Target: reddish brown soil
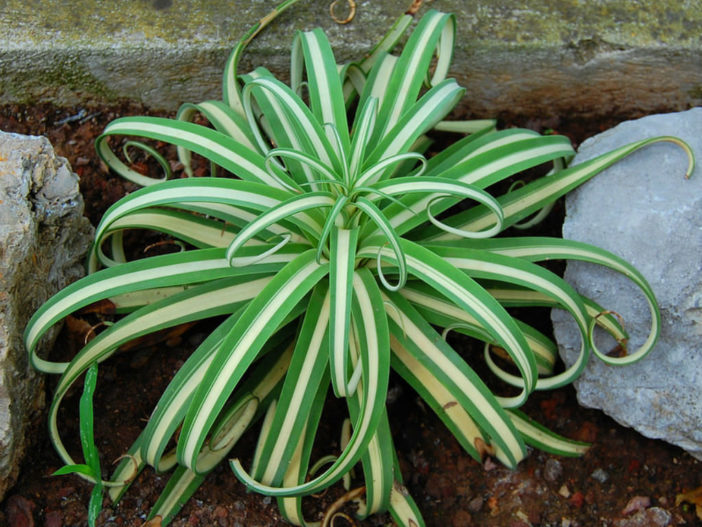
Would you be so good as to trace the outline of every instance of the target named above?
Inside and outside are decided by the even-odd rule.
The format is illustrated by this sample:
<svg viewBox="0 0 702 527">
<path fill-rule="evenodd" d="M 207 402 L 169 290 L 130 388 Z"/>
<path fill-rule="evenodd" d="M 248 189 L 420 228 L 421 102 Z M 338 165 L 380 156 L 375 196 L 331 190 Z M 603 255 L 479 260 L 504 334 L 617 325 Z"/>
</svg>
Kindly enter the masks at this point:
<svg viewBox="0 0 702 527">
<path fill-rule="evenodd" d="M 464 454 L 452 436 L 405 384 L 393 377 L 391 384 L 395 396 L 388 407 L 405 482 L 423 512 L 428 526 L 548 526 L 552 527 L 698 525 L 693 506 L 675 504 L 676 494 L 702 485 L 701 464 L 676 447 L 645 438 L 618 425 L 599 412 L 578 407 L 572 388 L 538 394 L 527 404 L 527 412 L 553 430 L 570 437 L 593 442 L 593 446 L 583 458 L 566 459 L 535 451 L 513 472 L 490 461 L 479 464 Z M 164 386 L 185 357 L 206 334 L 206 326 L 194 326 L 179 339 L 174 338 L 156 348 L 147 347 L 120 355 L 102 366 L 96 399 L 96 441 L 103 455 L 103 466 L 116 459 L 137 435 Z M 104 172 L 93 150 L 93 140 L 110 120 L 121 115 L 146 113 L 136 105 L 87 108 L 57 108 L 46 106 L 0 108 L 0 130 L 48 136 L 60 156 L 66 156 L 81 179 L 87 215 L 95 225 L 108 205 L 131 189 L 130 185 Z M 85 526 L 90 487 L 74 476 L 50 477 L 61 464 L 50 445 L 42 422 L 31 438 L 32 443 L 19 480 L 0 507 L 0 524 L 12 527 L 43 526 Z M 272 499 L 248 493 L 226 466 L 216 469 L 171 525 L 178 526 L 275 526 L 283 524 Z M 105 527 L 141 525 L 168 478 L 146 469 L 117 507 L 106 502 L 98 524 Z M 538 129 L 555 128 L 578 142 L 613 122 L 571 123 L 554 119 L 549 122 L 511 118 L 509 122 Z M 78 456 L 77 429 L 76 419 L 78 392 L 66 400 L 63 434 Z M 308 499 L 310 520 L 315 519 L 342 492 L 334 487 L 326 496 Z M 65 331 L 55 353 L 71 354 L 72 336 Z M 246 436 L 234 453 L 249 458 L 254 439 Z M 389 516 L 379 515 L 358 524 L 365 526 L 392 525 Z M 319 433 L 332 444 L 337 436 L 335 425 L 326 424 Z M 335 405 L 331 402 L 327 411 L 328 422 L 334 421 Z M 56 379 L 48 379 L 49 391 Z"/>
</svg>

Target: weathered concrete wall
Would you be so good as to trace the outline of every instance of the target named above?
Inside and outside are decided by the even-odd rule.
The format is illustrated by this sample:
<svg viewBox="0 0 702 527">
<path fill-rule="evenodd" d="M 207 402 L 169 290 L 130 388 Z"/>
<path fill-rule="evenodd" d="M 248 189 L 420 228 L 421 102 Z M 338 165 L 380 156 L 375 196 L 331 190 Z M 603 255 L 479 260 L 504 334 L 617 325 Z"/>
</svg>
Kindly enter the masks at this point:
<svg viewBox="0 0 702 527">
<path fill-rule="evenodd" d="M 424 11 L 430 7 L 456 14 L 459 32 L 453 73 L 468 90 L 466 111 L 487 116 L 503 111 L 536 116 L 578 114 L 598 115 L 615 113 L 624 115 L 665 110 L 679 110 L 702 104 L 702 0 L 425 0 Z M 242 0 L 226 2 L 202 2 L 198 0 L 124 0 L 98 3 L 92 0 L 5 0 L 0 26 L 0 102 L 56 101 L 60 104 L 79 104 L 91 99 L 131 98 L 156 108 L 174 109 L 182 102 L 218 97 L 221 67 L 237 38 L 279 2 L 272 0 Z M 280 75 L 287 71 L 289 47 L 294 30 L 321 26 L 326 30 L 340 60 L 355 58 L 366 52 L 409 4 L 409 0 L 358 0 L 356 17 L 349 25 L 337 25 L 328 14 L 329 0 L 303 0 L 285 13 L 257 38 L 245 57 L 243 66 L 265 65 Z"/>
</svg>

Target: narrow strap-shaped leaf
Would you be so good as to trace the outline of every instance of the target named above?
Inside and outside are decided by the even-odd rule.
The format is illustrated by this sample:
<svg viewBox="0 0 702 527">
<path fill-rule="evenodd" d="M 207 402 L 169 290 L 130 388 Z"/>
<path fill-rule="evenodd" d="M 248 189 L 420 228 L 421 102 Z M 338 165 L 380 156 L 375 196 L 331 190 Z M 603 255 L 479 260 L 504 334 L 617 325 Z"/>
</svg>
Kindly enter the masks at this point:
<svg viewBox="0 0 702 527">
<path fill-rule="evenodd" d="M 285 260 L 269 263 L 261 263 L 250 268 L 235 270 L 226 263 L 223 249 L 204 249 L 154 257 L 127 263 L 117 267 L 105 269 L 85 277 L 68 286 L 52 297 L 32 316 L 25 329 L 24 339 L 32 364 L 43 372 L 60 373 L 66 368 L 66 363 L 50 363 L 42 360 L 35 353 L 39 339 L 52 327 L 66 316 L 90 304 L 113 296 L 155 288 L 198 283 L 228 277 L 252 275 L 265 275 L 280 269 Z M 254 247 L 248 250 L 260 251 L 260 248 Z"/>
<path fill-rule="evenodd" d="M 500 303 L 506 307 L 534 307 L 538 306 L 556 308 L 558 304 L 553 298 L 538 292 L 529 289 L 507 286 L 493 286 L 491 285 L 486 288 Z M 628 334 L 618 318 L 612 314 L 607 312 L 603 307 L 586 297 L 580 297 L 590 318 L 596 318 L 598 326 L 606 330 L 613 338 L 619 342 L 627 341 L 629 338 Z"/>
<path fill-rule="evenodd" d="M 395 453 L 386 409 L 382 409 L 382 415 L 374 435 L 369 442 L 366 452 L 361 458 L 366 486 L 365 493 L 365 500 L 360 503 L 356 515 L 362 519 L 374 514 L 386 511 L 390 505 L 391 495 L 394 485 L 394 459 Z M 357 391 L 353 396 L 346 399 L 349 409 L 349 413 L 352 422 L 356 421 L 361 401 L 361 394 Z"/>
<path fill-rule="evenodd" d="M 547 379 L 539 378 L 535 389 L 554 388 L 571 382 L 580 375 L 589 357 L 590 341 L 588 334 L 590 319 L 579 294 L 561 278 L 538 265 L 519 259 L 482 250 L 463 247 L 449 247 L 445 245 L 440 247 L 428 247 L 445 261 L 464 271 L 474 278 L 479 278 L 505 282 L 536 290 L 555 299 L 561 307 L 569 312 L 578 326 L 581 336 L 581 345 L 578 357 L 571 366 L 564 371 Z"/>
<path fill-rule="evenodd" d="M 562 456 L 573 457 L 581 456 L 590 448 L 590 444 L 565 438 L 551 431 L 530 418 L 521 411 L 515 409 L 507 411 L 510 417 L 524 439 L 530 445 L 543 451 Z"/>
<path fill-rule="evenodd" d="M 101 473 L 99 455 L 95 443 L 93 425 L 94 421 L 93 402 L 93 397 L 97 383 L 98 371 L 97 363 L 93 363 L 86 371 L 84 382 L 84 389 L 80 399 L 79 407 L 80 421 L 80 436 L 83 453 L 87 465 L 91 467 L 93 473 L 98 479 L 98 483 Z"/>
<path fill-rule="evenodd" d="M 256 218 L 257 214 L 251 210 L 229 204 L 206 202 L 190 202 L 187 201 L 178 203 L 178 209 L 221 221 L 226 225 L 230 224 L 237 227 L 237 231 L 245 226 Z M 260 233 L 255 239 L 265 241 L 277 236 L 289 235 L 291 243 L 308 243 L 306 239 L 300 234 L 296 232 L 297 228 L 292 224 L 288 222 L 281 222 L 281 224 L 272 225 Z M 254 239 L 249 243 L 255 243 Z"/>
<path fill-rule="evenodd" d="M 378 55 L 376 62 L 365 80 L 359 103 L 359 107 L 363 107 L 368 99 L 373 98 L 377 99 L 379 103 L 379 107 L 382 107 L 385 100 L 391 93 L 386 89 L 392 77 L 398 57 L 385 52 Z M 375 140 L 375 127 L 368 144 L 377 144 L 377 140 Z"/>
<path fill-rule="evenodd" d="M 388 157 L 407 151 L 414 142 L 422 135 L 431 129 L 453 109 L 465 92 L 464 88 L 460 87 L 454 79 L 447 79 L 424 94 L 421 99 L 407 108 L 385 135 L 378 139 L 377 145 L 367 157 L 367 164 L 373 163 Z M 382 112 L 378 117 L 376 130 L 380 128 L 382 122 Z M 375 144 L 372 139 L 370 144 Z"/>
<path fill-rule="evenodd" d="M 101 158 L 112 168 L 127 178 L 127 174 L 121 173 L 130 170 L 114 154 L 107 143 L 106 138 L 113 135 L 144 137 L 173 144 L 199 154 L 242 179 L 263 184 L 282 189 L 296 188 L 296 184 L 282 171 L 270 172 L 266 170 L 263 157 L 259 152 L 251 150 L 223 133 L 203 126 L 177 120 L 155 117 L 126 117 L 111 121 L 96 141 L 96 148 Z M 140 185 L 145 183 L 137 181 Z"/>
<path fill-rule="evenodd" d="M 497 301 L 493 298 L 478 284 L 464 273 L 429 250 L 413 242 L 401 239 L 401 246 L 406 259 L 409 272 L 435 289 L 458 306 L 474 316 L 480 325 L 490 333 L 495 341 L 511 355 L 523 378 L 524 387 L 520 395 L 507 399 L 502 399 L 502 403 L 509 406 L 517 406 L 523 403 L 528 394 L 534 389 L 537 379 L 536 363 L 524 336 L 512 318 Z M 383 260 L 395 264 L 393 252 L 370 241 L 358 252 L 358 257 L 369 257 L 380 252 Z"/>
<path fill-rule="evenodd" d="M 172 180 L 159 185 L 141 189 L 125 197 L 108 209 L 96 230 L 95 241 L 90 258 L 90 271 L 95 270 L 97 263 L 96 249 L 100 244 L 113 223 L 124 216 L 146 208 L 158 206 L 177 206 L 184 200 L 189 203 L 201 202 L 208 203 L 220 203 L 228 205 L 242 206 L 256 210 L 265 211 L 274 208 L 295 195 L 288 192 L 244 181 L 220 178 L 198 178 L 190 179 Z M 290 221 L 307 232 L 316 233 L 321 229 L 321 217 L 319 211 L 309 210 L 291 217 Z"/>
<path fill-rule="evenodd" d="M 215 467 L 228 455 L 240 436 L 243 429 L 252 422 L 249 406 L 255 401 L 258 405 L 257 415 L 261 414 L 271 394 L 280 384 L 289 364 L 292 353 L 290 348 L 277 356 L 274 361 L 264 360 L 259 363 L 249 379 L 244 383 L 239 391 L 244 395 L 232 404 L 213 431 L 212 437 L 200 460 L 199 465 Z M 152 508 L 148 518 L 160 516 L 163 525 L 170 522 L 205 479 L 205 474 L 197 474 L 187 468 L 179 466 L 169 480 L 167 485 Z"/>
<path fill-rule="evenodd" d="M 405 286 L 400 292 L 422 315 L 429 322 L 438 327 L 459 332 L 489 343 L 493 338 L 477 321 L 473 316 L 461 309 L 434 290 L 424 284 L 414 282 L 410 285 Z M 515 321 L 524 335 L 537 364 L 539 374 L 547 374 L 551 372 L 558 356 L 557 347 L 553 341 L 535 329 L 515 318 Z M 493 294 L 492 288 L 487 291 Z M 552 301 L 554 306 L 556 301 Z"/>
<path fill-rule="evenodd" d="M 106 212 L 96 230 L 96 241 L 100 239 L 102 233 L 110 224 L 126 214 L 149 207 L 160 206 L 178 206 L 182 201 L 194 203 L 202 202 L 209 203 L 221 203 L 229 205 L 240 206 L 255 210 L 263 211 L 273 207 L 293 196 L 290 192 L 269 187 L 265 185 L 238 180 L 221 178 L 198 178 L 173 180 L 151 187 L 143 188 L 126 196 L 110 207 Z"/>
<path fill-rule="evenodd" d="M 248 124 L 244 116 L 239 114 L 230 107 L 221 101 L 215 100 L 208 100 L 197 104 L 189 103 L 184 103 L 179 109 L 176 118 L 179 120 L 190 121 L 195 113 L 200 113 L 211 123 L 216 130 L 229 136 L 247 148 L 252 151 L 257 151 L 257 146 L 254 139 Z"/>
<path fill-rule="evenodd" d="M 451 227 L 445 226 L 435 218 L 431 211 L 431 205 L 435 202 L 442 199 L 440 194 L 478 201 L 493 212 L 496 220 L 495 225 L 490 228 L 480 232 L 452 231 L 462 237 L 475 239 L 494 236 L 502 230 L 502 222 L 503 214 L 499 203 L 488 193 L 474 186 L 458 181 L 437 177 L 399 177 L 391 180 L 381 181 L 370 188 L 391 196 L 398 195 L 405 196 L 413 193 L 432 194 L 436 196 L 433 201 L 428 204 L 426 211 L 426 215 L 431 222 L 439 228 L 451 229 Z"/>
<path fill-rule="evenodd" d="M 341 81 L 336 62 L 329 41 L 324 33 L 319 27 L 311 31 L 299 32 L 294 40 L 291 55 L 291 85 L 294 91 L 299 86 L 302 80 L 302 66 L 303 58 L 307 76 L 307 85 L 309 92 L 310 105 L 314 114 L 321 123 L 330 123 L 339 133 L 342 147 L 344 152 L 348 153 L 350 145 L 347 120 Z"/>
<path fill-rule="evenodd" d="M 337 182 L 342 178 L 335 173 L 333 168 L 328 166 L 321 162 L 317 158 L 298 150 L 287 148 L 276 148 L 268 152 L 267 160 L 271 161 L 275 157 L 279 157 L 288 160 L 293 160 L 298 162 L 313 170 L 317 174 L 323 177 L 319 183 L 326 182 Z"/>
<path fill-rule="evenodd" d="M 157 500 L 152 507 L 147 519 L 147 521 L 159 516 L 160 524 L 164 526 L 171 522 L 181 509 L 198 489 L 205 479 L 207 475 L 199 475 L 182 466 L 177 466 Z"/>
<path fill-rule="evenodd" d="M 414 20 L 414 18 L 410 13 L 405 13 L 397 19 L 393 25 L 379 41 L 373 47 L 366 57 L 360 63 L 360 67 L 365 71 L 369 71 L 381 56 L 391 51 L 395 47 Z"/>
<path fill-rule="evenodd" d="M 271 336 L 278 326 L 318 281 L 328 273 L 328 264 L 316 264 L 314 251 L 310 250 L 300 255 L 275 275 L 263 289 L 259 291 L 223 342 L 188 408 L 177 449 L 179 462 L 197 472 L 197 460 L 207 435 L 229 396 L 266 341 Z"/>
<path fill-rule="evenodd" d="M 460 120 L 462 121 L 446 120 L 442 121 L 434 127 L 434 131 L 468 134 L 472 134 L 484 131 L 494 131 L 497 125 L 497 120 L 493 119 L 477 119 L 473 120 Z"/>
<path fill-rule="evenodd" d="M 457 161 L 454 165 L 442 163 L 437 166 L 430 161 L 425 177 L 439 177 L 456 180 L 484 188 L 524 170 L 573 154 L 572 147 L 567 139 L 557 136 L 540 137 L 524 132 L 515 132 L 507 135 L 498 132 L 481 137 L 474 143 L 466 143 L 466 153 L 456 152 L 456 156 L 449 156 L 447 161 Z M 390 204 L 383 211 L 400 234 L 421 225 L 422 221 L 416 214 L 426 209 L 437 196 L 436 194 L 409 196 L 402 200 L 402 205 Z M 417 229 L 412 238 L 422 239 L 438 236 L 439 229 L 435 226 L 431 225 Z M 433 207 L 436 214 L 447 209 L 458 201 L 457 199 L 444 199 Z M 458 223 L 441 220 L 446 225 L 458 228 Z M 464 154 L 465 159 L 458 162 L 459 154 Z M 486 228 L 492 224 L 485 221 L 482 228 Z M 478 210 L 485 213 L 485 209 L 479 206 Z M 452 239 L 459 237 L 453 233 Z M 492 216 L 491 210 L 488 215 Z"/>
<path fill-rule="evenodd" d="M 353 296 L 353 279 L 358 229 L 343 229 L 334 227 L 331 232 L 330 247 L 330 281 L 331 301 L 329 327 L 329 358 L 332 384 L 336 397 L 345 397 L 349 395 L 347 388 L 349 378 L 348 367 L 349 363 L 348 354 L 349 331 L 351 318 L 351 304 Z"/>
<path fill-rule="evenodd" d="M 114 504 L 118 503 L 134 481 L 141 471 L 146 465 L 141 458 L 140 449 L 140 435 L 121 458 L 113 472 L 111 478 L 112 485 L 107 486 L 107 493 Z"/>
<path fill-rule="evenodd" d="M 298 96 L 288 87 L 273 77 L 266 76 L 252 79 L 246 85 L 243 92 L 244 104 L 248 119 L 261 150 L 266 153 L 271 149 L 261 134 L 256 122 L 252 107 L 252 97 L 261 98 L 265 93 L 268 100 L 275 103 L 273 109 L 277 120 L 287 120 L 288 137 L 294 137 L 297 144 L 281 144 L 309 154 L 318 159 L 323 163 L 340 171 L 340 167 L 334 149 L 325 134 L 322 125 Z M 261 106 L 266 117 L 266 106 Z"/>
<path fill-rule="evenodd" d="M 405 163 L 410 166 L 410 171 L 419 161 L 424 167 L 426 164 L 426 160 L 420 152 L 405 152 L 387 157 L 372 165 L 357 176 L 353 181 L 353 188 L 358 191 L 364 190 L 370 188 L 380 180 L 386 174 L 390 173 L 390 177 L 395 173 L 403 173 L 402 168 Z"/>
<path fill-rule="evenodd" d="M 312 454 L 314 441 L 320 420 L 329 385 L 329 372 L 327 368 L 323 370 L 324 379 L 320 383 L 311 406 L 307 422 L 302 424 L 304 428 L 284 477 L 283 485 L 289 487 L 301 484 L 307 480 L 309 463 Z M 295 525 L 305 526 L 309 525 L 304 519 L 302 507 L 302 496 L 298 494 L 290 497 L 278 497 L 277 501 L 280 512 L 287 521 Z M 314 523 L 309 527 L 314 527 Z"/>
<path fill-rule="evenodd" d="M 312 406 L 323 383 L 328 383 L 327 368 L 328 355 L 326 339 L 330 308 L 328 289 L 325 284 L 320 284 L 313 290 L 296 342 L 297 342 L 285 379 L 271 423 L 265 437 L 259 447 L 260 452 L 257 457 L 261 460 L 254 470 L 253 476 L 266 483 L 281 484 L 305 429 L 305 425 L 314 411 Z"/>
<path fill-rule="evenodd" d="M 378 276 L 385 287 L 390 290 L 397 290 L 402 288 L 406 281 L 407 277 L 405 257 L 401 245 L 401 241 L 380 210 L 369 200 L 363 197 L 358 197 L 355 203 L 356 206 L 366 214 L 385 236 L 390 245 L 395 256 L 395 261 L 398 268 L 399 279 L 397 284 L 390 284 L 383 275 L 380 263 L 380 251 L 376 255 Z"/>
<path fill-rule="evenodd" d="M 456 436 L 468 453 L 480 459 L 475 443 L 476 438 L 483 438 L 483 432 L 487 434 L 493 444 L 499 448 L 498 457 L 508 466 L 514 467 L 526 454 L 524 446 L 511 421 L 493 394 L 475 373 L 417 312 L 398 294 L 386 293 L 395 308 L 386 310 L 391 321 L 393 364 L 407 379 L 432 406 L 453 431 L 457 432 Z M 462 408 L 453 410 L 454 405 Z M 463 414 L 461 409 L 468 413 Z"/>
<path fill-rule="evenodd" d="M 235 258 L 236 252 L 260 231 L 273 224 L 289 218 L 293 221 L 304 222 L 307 231 L 318 238 L 322 231 L 323 226 L 315 222 L 310 222 L 309 217 L 305 212 L 309 210 L 316 210 L 320 208 L 333 207 L 335 203 L 334 197 L 328 193 L 308 193 L 294 196 L 272 208 L 265 211 L 255 220 L 242 229 L 230 244 L 226 253 L 227 260 L 234 266 L 245 265 L 249 260 L 237 261 Z"/>
<path fill-rule="evenodd" d="M 358 418 L 353 427 L 353 433 L 348 444 L 336 461 L 322 474 L 303 484 L 281 487 L 262 484 L 253 479 L 245 472 L 238 459 L 231 462 L 232 469 L 239 479 L 250 488 L 265 494 L 277 496 L 289 496 L 312 493 L 327 487 L 347 473 L 363 454 L 376 429 L 386 397 L 389 372 L 389 342 L 387 321 L 379 289 L 372 275 L 366 269 L 359 269 L 354 275 L 354 289 L 353 320 L 356 325 L 359 344 L 362 377 L 357 389 L 361 391 L 363 397 Z"/>
<path fill-rule="evenodd" d="M 239 40 L 229 56 L 224 68 L 222 79 L 223 97 L 223 101 L 241 116 L 245 115 L 241 98 L 241 91 L 238 76 L 238 67 L 241 56 L 249 43 L 268 25 L 280 14 L 290 7 L 295 4 L 299 0 L 285 0 L 280 3 L 270 12 L 251 27 L 247 33 Z"/>
<path fill-rule="evenodd" d="M 499 198 L 501 204 L 505 214 L 505 229 L 536 212 L 545 205 L 557 199 L 602 171 L 616 162 L 636 151 L 650 144 L 667 141 L 680 145 L 680 141 L 674 138 L 666 137 L 658 137 L 638 141 L 621 147 L 580 164 L 566 168 L 547 178 L 540 178 Z M 459 228 L 481 229 L 489 224 L 485 212 L 478 209 L 473 208 L 445 220 L 446 224 Z M 446 233 L 432 235 L 431 239 L 451 239 L 456 237 Z M 694 158 L 689 156 L 688 175 L 694 167 Z"/>
<path fill-rule="evenodd" d="M 389 96 L 384 100 L 380 110 L 382 124 L 374 135 L 375 142 L 386 135 L 395 125 L 410 105 L 414 104 L 424 81 L 437 45 L 441 39 L 445 39 L 444 43 L 452 47 L 455 24 L 455 19 L 451 16 L 431 9 L 419 22 L 404 47 L 401 55 L 395 66 L 392 77 L 386 89 Z M 439 78 L 450 61 L 452 53 L 450 49 L 445 49 L 442 44 L 440 61 L 441 65 L 437 71 Z"/>
<path fill-rule="evenodd" d="M 239 229 L 226 224 L 196 215 L 175 210 L 165 209 L 149 208 L 122 217 L 114 222 L 104 236 L 108 234 L 119 230 L 140 229 L 155 230 L 199 248 L 220 247 L 227 247 L 236 235 Z M 251 240 L 249 244 L 262 243 L 258 240 Z"/>
<path fill-rule="evenodd" d="M 460 139 L 432 157 L 427 171 L 429 175 L 442 174 L 447 171 L 457 170 L 459 166 L 466 167 L 465 163 L 478 156 L 492 152 L 511 153 L 509 145 L 518 144 L 523 141 L 532 141 L 547 137 L 551 140 L 556 139 L 560 142 L 570 144 L 566 137 L 560 136 L 543 136 L 532 130 L 516 128 L 505 129 L 507 130 L 491 131 L 485 130 Z M 571 145 L 570 150 L 570 156 L 575 155 Z"/>
<path fill-rule="evenodd" d="M 356 180 L 356 175 L 360 173 L 365 157 L 366 150 L 375 125 L 378 105 L 378 99 L 374 97 L 369 97 L 365 102 L 365 104 L 357 110 L 353 126 L 353 132 L 351 146 L 351 150 L 349 156 L 349 173 L 352 179 Z M 345 182 L 350 185 L 350 181 Z"/>
<path fill-rule="evenodd" d="M 245 118 L 223 102 L 214 100 L 210 100 L 198 104 L 186 103 L 181 105 L 176 116 L 177 120 L 190 122 L 197 113 L 201 114 L 213 125 L 215 129 L 231 137 L 252 151 L 257 153 L 258 149 Z M 189 177 L 193 176 L 191 161 L 191 152 L 182 146 L 177 146 L 178 160 L 183 163 L 185 172 Z"/>
<path fill-rule="evenodd" d="M 60 457 L 69 465 L 73 462 L 61 440 L 58 430 L 58 414 L 63 397 L 84 371 L 93 363 L 105 360 L 124 343 L 136 337 L 179 324 L 208 317 L 231 313 L 255 296 L 271 279 L 261 278 L 252 280 L 248 277 L 237 277 L 232 279 L 224 279 L 200 285 L 151 305 L 143 307 L 117 322 L 88 343 L 73 359 L 65 369 L 58 383 L 49 412 L 49 427 L 50 437 Z"/>
<path fill-rule="evenodd" d="M 425 523 L 420 511 L 413 498 L 409 495 L 409 491 L 402 484 L 395 482 L 391 493 L 390 504 L 389 508 L 393 519 L 401 527 L 425 527 Z"/>
<path fill-rule="evenodd" d="M 628 352 L 624 357 L 611 357 L 597 348 L 591 338 L 592 351 L 606 363 L 619 365 L 631 363 L 641 359 L 655 346 L 660 330 L 660 312 L 651 286 L 640 272 L 625 260 L 606 250 L 578 241 L 539 237 L 523 237 L 519 238 L 496 238 L 492 240 L 482 240 L 474 242 L 479 246 L 496 253 L 526 259 L 534 262 L 561 259 L 585 261 L 607 267 L 624 275 L 641 289 L 648 306 L 651 318 L 651 326 L 646 340 L 637 350 Z M 598 306 L 591 301 L 586 303 L 589 307 L 591 316 L 589 324 L 590 334 L 597 323 L 608 330 L 613 329 L 612 335 L 618 340 L 622 339 L 623 328 L 612 320 L 608 321 L 603 317 L 596 318 L 591 314 Z"/>
<path fill-rule="evenodd" d="M 178 371 L 161 396 L 142 434 L 142 456 L 145 462 L 157 468 L 168 443 L 176 429 L 182 421 L 191 398 L 205 374 L 223 340 L 237 321 L 243 309 L 242 307 L 238 312 L 230 316 L 215 329 L 197 348 Z"/>
</svg>

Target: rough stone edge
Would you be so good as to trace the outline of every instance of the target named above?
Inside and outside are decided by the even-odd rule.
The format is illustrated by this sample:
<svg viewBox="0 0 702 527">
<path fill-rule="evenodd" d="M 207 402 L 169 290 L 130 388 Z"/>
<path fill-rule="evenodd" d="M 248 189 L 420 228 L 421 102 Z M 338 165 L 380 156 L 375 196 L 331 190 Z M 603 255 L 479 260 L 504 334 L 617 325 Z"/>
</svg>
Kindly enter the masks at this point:
<svg viewBox="0 0 702 527">
<path fill-rule="evenodd" d="M 83 214 L 83 200 L 78 188 L 78 178 L 72 171 L 67 159 L 56 155 L 48 138 L 37 136 L 23 136 L 19 134 L 1 132 L 10 140 L 14 138 L 34 139 L 40 142 L 40 155 L 53 162 L 55 171 L 66 170 L 75 178 L 75 192 L 66 200 L 60 200 L 53 204 L 67 211 L 63 214 L 53 214 L 48 203 L 51 198 L 43 193 L 50 183 L 42 180 L 44 174 L 32 174 L 25 192 L 31 207 L 31 220 L 35 233 L 35 244 L 22 254 L 18 253 L 16 267 L 27 269 L 24 289 L 14 291 L 11 296 L 26 298 L 28 287 L 41 288 L 43 294 L 38 295 L 36 304 L 29 305 L 24 302 L 14 302 L 9 298 L 0 298 L 0 303 L 4 316 L 13 305 L 21 305 L 24 309 L 14 315 L 20 324 L 15 333 L 21 336 L 30 317 L 43 301 L 84 274 L 83 257 L 93 235 L 93 228 Z M 5 384 L 11 400 L 22 399 L 30 412 L 24 415 L 10 411 L 11 425 L 17 438 L 15 442 L 16 449 L 7 456 L 16 459 L 15 465 L 0 467 L 3 472 L 0 476 L 0 500 L 15 483 L 28 446 L 33 439 L 27 435 L 31 430 L 43 425 L 43 410 L 45 402 L 44 377 L 33 369 L 28 362 L 26 350 L 20 336 L 11 344 L 18 356 L 18 364 L 22 370 Z M 65 247 L 73 243 L 86 249 L 80 254 L 74 254 L 60 267 L 53 264 L 46 266 L 46 274 L 39 277 L 28 272 L 35 264 L 35 248 L 45 245 L 47 239 L 51 239 L 47 232 L 59 230 L 60 238 L 54 247 Z M 61 328 L 56 327 L 48 331 L 39 344 L 39 354 L 45 356 L 52 348 Z M 75 223 L 73 237 L 63 225 L 67 221 Z M 36 383 L 34 390 L 22 390 L 22 383 Z M 26 236 L 20 229 L 16 229 L 7 236 Z"/>
</svg>

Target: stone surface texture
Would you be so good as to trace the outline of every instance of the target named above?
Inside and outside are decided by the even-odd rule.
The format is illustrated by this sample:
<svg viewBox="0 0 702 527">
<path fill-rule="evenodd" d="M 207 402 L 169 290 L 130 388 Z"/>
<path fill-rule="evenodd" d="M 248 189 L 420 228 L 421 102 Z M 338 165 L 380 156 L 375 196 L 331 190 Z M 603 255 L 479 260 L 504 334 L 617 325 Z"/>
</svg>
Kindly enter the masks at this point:
<svg viewBox="0 0 702 527">
<path fill-rule="evenodd" d="M 35 310 L 51 295 L 83 275 L 82 259 L 92 238 L 93 228 L 83 216 L 83 201 L 78 189 L 78 180 L 65 159 L 56 156 L 47 138 L 16 135 L 0 132 L 0 499 L 15 480 L 26 445 L 26 434 L 30 424 L 44 404 L 43 378 L 29 366 L 22 338 L 26 323 Z M 44 340 L 42 351 L 46 352 L 55 336 L 55 332 Z"/>
<path fill-rule="evenodd" d="M 634 428 L 648 437 L 664 439 L 685 449 L 698 459 L 702 459 L 702 227 L 702 171 L 699 164 L 688 181 L 684 179 L 688 159 L 681 148 L 669 143 L 657 143 L 639 151 L 608 169 L 569 195 L 566 200 L 566 217 L 563 228 L 563 237 L 591 243 L 623 257 L 641 271 L 654 289 L 662 314 L 661 336 L 654 350 L 637 364 L 620 367 L 608 366 L 593 357 L 576 386 L 579 401 L 586 406 L 602 409 L 620 423 Z M 645 300 L 635 287 L 622 276 L 590 264 L 572 262 L 567 265 L 565 277 L 579 292 L 620 313 L 630 334 L 630 350 L 636 349 L 648 335 L 650 318 Z M 702 160 L 702 107 L 685 112 L 656 115 L 626 122 L 583 143 L 573 163 L 582 162 L 620 146 L 647 137 L 670 135 L 683 139 L 691 146 L 698 160 Z M 572 322 L 563 311 L 554 310 L 552 317 L 561 355 L 568 364 L 574 362 L 580 339 Z"/>
<path fill-rule="evenodd" d="M 431 8 L 456 14 L 458 33 L 452 73 L 467 90 L 464 109 L 478 117 L 491 117 L 502 111 L 537 117 L 580 115 L 627 115 L 687 109 L 702 102 L 702 0 L 587 0 L 501 0 L 425 0 L 419 15 Z M 26 102 L 49 100 L 64 105 L 82 104 L 93 99 L 130 98 L 156 108 L 175 110 L 181 103 L 221 97 L 220 79 L 223 66 L 232 47 L 248 28 L 272 10 L 280 0 L 239 0 L 235 2 L 203 2 L 196 0 L 122 0 L 118 2 L 96 2 L 92 0 L 44 1 L 6 0 L 0 20 L 0 100 Z M 329 15 L 330 0 L 305 0 L 293 5 L 256 38 L 243 57 L 242 70 L 262 65 L 283 76 L 289 69 L 289 50 L 295 31 L 321 27 L 327 32 L 339 62 L 363 57 L 410 4 L 412 0 L 356 0 L 356 17 L 346 25 L 337 24 Z M 342 19 L 347 12 L 346 0 L 338 1 L 336 15 Z"/>
</svg>

